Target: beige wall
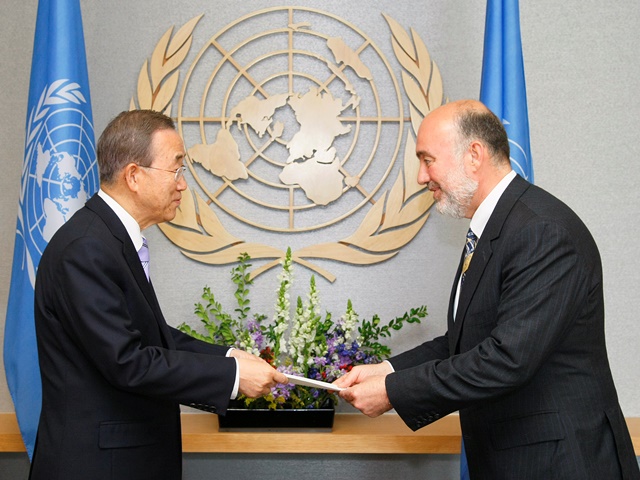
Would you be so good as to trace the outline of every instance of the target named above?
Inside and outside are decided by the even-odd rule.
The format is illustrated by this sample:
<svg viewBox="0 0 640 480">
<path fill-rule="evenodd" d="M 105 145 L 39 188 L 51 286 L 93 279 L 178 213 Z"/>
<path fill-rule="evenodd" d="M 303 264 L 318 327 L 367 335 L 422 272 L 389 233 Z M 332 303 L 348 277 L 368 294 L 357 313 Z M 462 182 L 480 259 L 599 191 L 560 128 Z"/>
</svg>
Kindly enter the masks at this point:
<svg viewBox="0 0 640 480">
<path fill-rule="evenodd" d="M 639 149 L 637 139 L 640 106 L 638 91 L 640 73 L 638 32 L 640 5 L 636 0 L 604 2 L 589 0 L 520 2 L 530 118 L 532 151 L 536 183 L 563 199 L 585 220 L 599 245 L 604 264 L 608 343 L 611 363 L 625 415 L 640 416 L 637 348 L 640 343 L 640 328 L 637 319 L 638 296 L 634 287 L 638 268 L 633 239 L 640 238 L 638 174 Z M 169 25 L 180 25 L 197 14 L 205 14 L 195 34 L 195 46 L 240 16 L 281 2 L 264 1 L 252 2 L 139 0 L 135 2 L 117 0 L 108 2 L 82 1 L 95 129 L 98 135 L 113 115 L 128 108 L 140 67 Z M 324 306 L 339 316 L 349 297 L 363 316 L 377 312 L 385 319 L 402 313 L 410 307 L 427 303 L 431 316 L 417 331 L 406 329 L 391 344 L 397 352 L 444 331 L 448 293 L 468 223 L 445 218 L 434 212 L 419 235 L 395 258 L 380 265 L 364 268 L 324 262 L 339 277 L 333 285 L 321 279 L 318 283 Z M 331 0 L 320 2 L 301 1 L 296 4 L 319 8 L 345 19 L 372 37 L 400 75 L 391 47 L 389 30 L 381 14 L 388 13 L 405 28 L 414 28 L 429 48 L 442 73 L 446 94 L 451 99 L 478 97 L 484 25 L 484 2 L 431 0 L 418 2 L 376 1 L 349 2 Z M 0 120 L 0 157 L 3 167 L 0 183 L 0 293 L 0 337 L 3 331 L 9 283 L 23 149 L 25 117 L 36 6 L 36 0 L 4 0 L 0 17 L 0 81 L 4 114 Z M 152 275 L 167 318 L 174 325 L 184 320 L 195 322 L 192 309 L 204 285 L 209 285 L 231 306 L 228 266 L 208 267 L 187 259 L 154 227 L 149 234 L 154 256 Z M 267 274 L 256 281 L 254 304 L 255 310 L 271 313 L 275 275 Z M 13 411 L 4 376 L 0 374 L 0 412 Z M 292 241 L 301 245 L 315 243 L 327 232 L 317 232 Z M 310 272 L 297 268 L 301 296 Z M 348 236 L 356 219 L 340 227 L 343 236 Z M 239 235 L 255 235 L 248 228 L 237 226 Z"/>
</svg>

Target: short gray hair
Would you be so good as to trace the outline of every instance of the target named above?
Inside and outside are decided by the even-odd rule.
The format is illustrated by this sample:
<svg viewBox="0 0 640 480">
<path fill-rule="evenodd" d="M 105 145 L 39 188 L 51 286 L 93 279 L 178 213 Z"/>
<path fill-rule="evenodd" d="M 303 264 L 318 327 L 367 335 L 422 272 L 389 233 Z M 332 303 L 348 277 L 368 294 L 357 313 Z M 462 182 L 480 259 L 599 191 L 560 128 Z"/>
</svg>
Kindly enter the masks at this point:
<svg viewBox="0 0 640 480">
<path fill-rule="evenodd" d="M 458 156 L 461 156 L 464 152 L 474 140 L 478 140 L 488 147 L 489 152 L 496 165 L 509 162 L 510 154 L 510 148 L 507 134 L 503 125 L 496 115 L 487 108 L 477 108 L 476 104 L 468 103 L 463 103 L 461 107 L 454 118 L 455 123 L 459 137 Z"/>
<path fill-rule="evenodd" d="M 134 110 L 122 112 L 109 122 L 99 139 L 97 146 L 97 159 L 99 167 L 101 183 L 110 184 L 114 182 L 117 173 L 130 163 L 136 163 L 142 166 L 148 166 L 152 163 L 151 148 L 152 136 L 156 131 L 170 129 L 175 130 L 175 124 L 171 118 L 161 113 L 150 110 Z"/>
</svg>

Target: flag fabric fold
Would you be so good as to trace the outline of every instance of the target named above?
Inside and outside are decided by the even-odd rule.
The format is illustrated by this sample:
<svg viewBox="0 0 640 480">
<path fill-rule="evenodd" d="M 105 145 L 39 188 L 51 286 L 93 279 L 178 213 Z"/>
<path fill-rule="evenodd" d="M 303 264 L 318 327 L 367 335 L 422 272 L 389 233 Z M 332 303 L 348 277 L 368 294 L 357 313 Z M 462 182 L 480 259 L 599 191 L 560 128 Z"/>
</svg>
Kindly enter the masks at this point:
<svg viewBox="0 0 640 480">
<path fill-rule="evenodd" d="M 524 67 L 520 26 L 518 0 L 488 0 L 486 9 L 485 32 L 480 95 L 480 100 L 502 120 L 509 138 L 512 168 L 529 182 L 534 183 L 534 178 L 530 146 L 528 113 Z"/>
<path fill-rule="evenodd" d="M 8 385 L 14 405 L 22 437 L 30 459 L 32 458 L 41 407 L 41 384 L 38 361 L 34 319 L 34 283 L 40 258 L 50 238 L 61 225 L 73 215 L 99 187 L 99 183 L 83 30 L 79 0 L 39 0 L 37 15 L 27 111 L 25 145 L 11 280 L 6 317 L 4 340 L 4 365 Z"/>
</svg>

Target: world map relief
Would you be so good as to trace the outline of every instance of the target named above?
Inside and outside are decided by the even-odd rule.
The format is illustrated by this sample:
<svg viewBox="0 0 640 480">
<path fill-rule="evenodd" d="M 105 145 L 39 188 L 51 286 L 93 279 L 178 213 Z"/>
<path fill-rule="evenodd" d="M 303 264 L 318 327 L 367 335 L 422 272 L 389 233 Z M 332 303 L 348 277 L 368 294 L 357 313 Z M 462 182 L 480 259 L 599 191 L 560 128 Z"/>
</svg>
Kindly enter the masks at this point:
<svg viewBox="0 0 640 480">
<path fill-rule="evenodd" d="M 344 80 L 345 89 L 352 95 L 346 103 L 319 87 L 310 87 L 306 93 L 287 93 L 271 95 L 265 98 L 250 96 L 244 98 L 231 110 L 227 123 L 218 132 L 214 143 L 195 145 L 188 150 L 191 159 L 216 176 L 232 181 L 248 178 L 248 172 L 242 161 L 237 143 L 230 132 L 234 122 L 240 130 L 246 125 L 261 139 L 267 132 L 273 139 L 281 138 L 285 128 L 281 121 L 273 121 L 277 111 L 288 108 L 292 110 L 299 128 L 286 144 L 289 155 L 278 178 L 284 185 L 299 186 L 309 200 L 318 205 L 326 205 L 336 200 L 342 195 L 345 176 L 341 171 L 341 161 L 333 144 L 337 137 L 351 132 L 351 126 L 342 123 L 339 116 L 346 110 L 356 108 L 360 100 L 341 71 L 335 67 L 330 69 L 332 73 L 339 72 L 339 77 Z M 330 38 L 327 42 L 338 62 L 351 67 L 360 76 L 371 76 L 360 60 L 356 52 L 349 50 L 341 39 Z M 353 186 L 354 179 L 349 178 L 349 185 Z"/>
</svg>

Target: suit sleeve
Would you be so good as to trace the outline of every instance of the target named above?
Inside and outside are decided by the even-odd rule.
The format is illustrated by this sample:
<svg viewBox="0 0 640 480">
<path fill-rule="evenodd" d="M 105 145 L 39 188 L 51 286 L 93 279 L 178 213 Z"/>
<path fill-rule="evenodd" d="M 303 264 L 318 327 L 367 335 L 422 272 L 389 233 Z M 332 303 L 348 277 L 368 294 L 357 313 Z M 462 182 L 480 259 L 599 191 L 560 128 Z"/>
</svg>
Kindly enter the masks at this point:
<svg viewBox="0 0 640 480">
<path fill-rule="evenodd" d="M 229 351 L 230 347 L 222 345 L 212 344 L 197 339 L 188 335 L 173 327 L 169 327 L 172 336 L 176 344 L 176 349 L 195 353 L 199 353 L 217 356 L 226 356 L 227 352 Z"/>
<path fill-rule="evenodd" d="M 450 413 L 479 402 L 489 401 L 512 391 L 527 383 L 550 355 L 575 320 L 578 310 L 587 300 L 589 288 L 586 281 L 585 265 L 590 263 L 581 260 L 573 240 L 565 228 L 555 223 L 535 218 L 500 239 L 500 246 L 493 254 L 475 293 L 462 325 L 465 342 L 473 346 L 459 354 L 440 360 L 433 360 L 391 373 L 386 380 L 387 392 L 393 406 L 409 427 L 415 430 Z"/>
<path fill-rule="evenodd" d="M 429 361 L 445 359 L 449 356 L 448 332 L 443 335 L 435 338 L 412 349 L 392 357 L 388 360 L 396 371 L 406 369 Z"/>
<path fill-rule="evenodd" d="M 159 324 L 165 319 L 158 319 L 138 287 L 131 272 L 120 251 L 102 240 L 94 237 L 82 237 L 66 247 L 57 261 L 51 280 L 58 286 L 51 300 L 56 306 L 55 310 L 62 327 L 105 379 L 115 387 L 123 390 L 185 404 L 193 403 L 212 405 L 222 414 L 226 410 L 235 379 L 236 363 L 233 358 L 225 358 L 220 347 L 201 345 L 179 336 L 181 346 L 190 345 L 189 349 L 175 350 L 162 347 Z"/>
</svg>

